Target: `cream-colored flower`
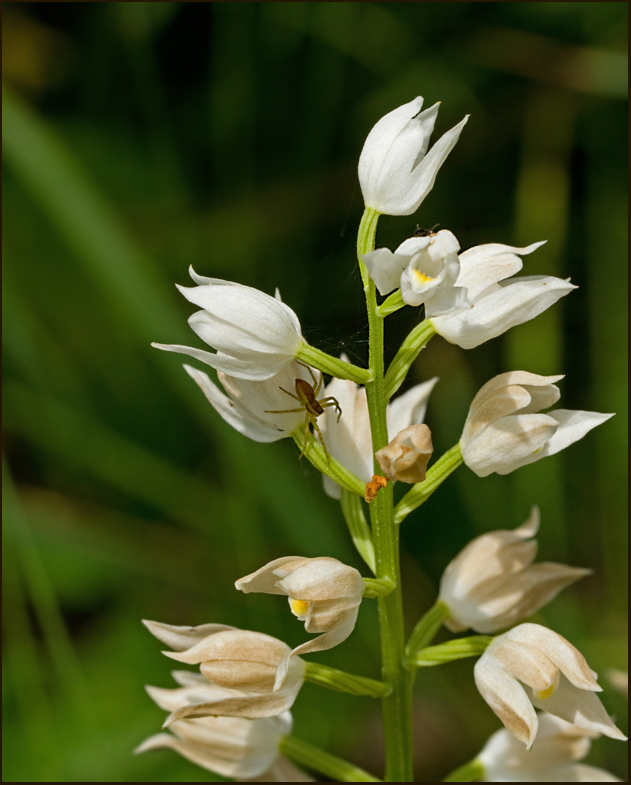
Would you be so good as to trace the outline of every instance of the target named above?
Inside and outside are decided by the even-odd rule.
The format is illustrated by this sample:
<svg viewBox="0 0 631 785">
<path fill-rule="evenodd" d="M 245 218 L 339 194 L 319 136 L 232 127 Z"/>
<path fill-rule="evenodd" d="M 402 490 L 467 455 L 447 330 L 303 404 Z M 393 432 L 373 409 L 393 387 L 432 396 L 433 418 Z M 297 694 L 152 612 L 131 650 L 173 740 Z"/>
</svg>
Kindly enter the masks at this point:
<svg viewBox="0 0 631 785">
<path fill-rule="evenodd" d="M 547 713 L 538 714 L 539 731 L 531 750 L 527 750 L 506 730 L 500 730 L 493 734 L 477 758 L 484 768 L 485 773 L 482 781 L 489 782 L 572 782 L 621 781 L 616 777 L 604 770 L 575 762 L 584 758 L 589 752 L 592 739 L 598 735 L 585 730 Z"/>
<path fill-rule="evenodd" d="M 374 465 L 370 422 L 365 388 L 350 381 L 334 378 L 326 387 L 323 394 L 337 399 L 342 410 L 341 419 L 337 422 L 337 414 L 330 409 L 326 409 L 320 420 L 320 427 L 330 454 L 364 483 L 370 482 L 374 472 Z M 386 409 L 386 417 L 389 441 L 394 439 L 397 434 L 409 426 L 421 423 L 424 418 L 430 394 L 439 378 L 435 378 L 414 387 L 390 401 Z M 323 474 L 324 491 L 333 498 L 340 498 L 340 486 Z"/>
<path fill-rule="evenodd" d="M 558 409 L 544 414 L 540 411 L 549 407 L 559 399 L 561 393 L 554 383 L 564 376 L 542 376 L 522 371 L 515 371 L 498 375 L 485 384 L 473 399 L 460 441 L 464 463 L 482 478 L 494 472 L 504 475 L 520 467 L 556 453 L 582 438 L 592 429 L 610 418 L 613 414 Z"/>
<path fill-rule="evenodd" d="M 387 446 L 376 452 L 376 458 L 385 476 L 391 480 L 414 484 L 425 480 L 427 466 L 433 451 L 433 444 L 429 427 L 424 424 L 416 424 L 408 427 L 399 432 Z"/>
<path fill-rule="evenodd" d="M 195 627 L 175 626 L 152 621 L 143 621 L 150 632 L 161 641 L 176 650 L 162 652 L 167 656 L 180 662 L 193 665 L 199 664 L 202 676 L 219 691 L 210 694 L 208 701 L 185 705 L 169 717 L 165 725 L 182 719 L 212 716 L 234 716 L 252 719 L 280 715 L 292 706 L 303 683 L 306 664 L 300 657 L 291 658 L 283 687 L 274 692 L 275 677 L 278 666 L 290 658 L 291 650 L 284 642 L 265 634 L 216 624 L 208 624 Z"/>
<path fill-rule="evenodd" d="M 288 653 L 278 667 L 275 689 L 279 688 L 288 676 L 291 658 L 301 654 L 330 649 L 345 640 L 351 633 L 355 625 L 364 590 L 364 583 L 361 575 L 357 570 L 329 557 L 309 558 L 290 556 L 276 559 L 255 572 L 236 581 L 235 587 L 245 593 L 257 592 L 284 595 L 288 597 L 291 610 L 298 619 L 305 622 L 306 632 L 321 633 L 318 637 L 299 646 Z"/>
<path fill-rule="evenodd" d="M 533 507 L 529 518 L 523 525 L 512 531 L 494 531 L 476 538 L 463 549 L 448 566 L 441 579 L 439 599 L 449 608 L 450 615 L 444 624 L 452 631 L 461 631 L 471 628 L 480 633 L 491 633 L 505 628 L 530 615 L 548 603 L 564 588 L 580 578 L 590 574 L 590 570 L 546 562 L 532 565 L 537 549 L 537 542 L 532 539 L 537 533 L 540 521 L 538 507 Z"/>
<path fill-rule="evenodd" d="M 279 716 L 252 720 L 235 717 L 208 717 L 179 720 L 170 725 L 173 733 L 160 733 L 145 740 L 134 752 L 139 753 L 156 749 L 171 748 L 195 764 L 215 773 L 241 781 L 311 781 L 295 769 L 298 779 L 286 779 L 293 767 L 279 755 L 279 745 L 282 738 L 291 732 L 292 722 L 291 714 L 287 712 Z M 201 675 L 188 672 L 174 672 L 174 677 L 181 686 L 175 689 L 164 689 L 148 686 L 146 691 L 159 707 L 173 714 L 189 705 L 209 702 L 219 688 L 211 686 Z"/>
<path fill-rule="evenodd" d="M 602 690 L 582 654 L 560 635 L 540 625 L 525 623 L 494 639 L 476 663 L 474 670 L 475 682 L 482 696 L 511 733 L 530 749 L 537 735 L 538 719 L 535 706 L 588 731 L 598 733 L 622 740 L 626 738 L 611 720 L 598 697 L 594 693 Z"/>
</svg>

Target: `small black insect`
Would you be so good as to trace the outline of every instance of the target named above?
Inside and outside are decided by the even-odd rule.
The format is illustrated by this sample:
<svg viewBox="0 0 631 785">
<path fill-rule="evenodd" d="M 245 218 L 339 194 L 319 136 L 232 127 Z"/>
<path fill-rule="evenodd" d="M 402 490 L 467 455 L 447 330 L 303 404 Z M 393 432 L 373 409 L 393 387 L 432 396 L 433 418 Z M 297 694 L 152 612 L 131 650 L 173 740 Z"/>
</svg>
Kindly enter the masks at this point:
<svg viewBox="0 0 631 785">
<path fill-rule="evenodd" d="M 414 232 L 414 237 L 423 237 L 432 236 L 436 234 L 435 229 L 441 225 L 437 224 L 431 229 L 426 229 L 422 228 L 417 224 L 416 230 Z"/>
</svg>

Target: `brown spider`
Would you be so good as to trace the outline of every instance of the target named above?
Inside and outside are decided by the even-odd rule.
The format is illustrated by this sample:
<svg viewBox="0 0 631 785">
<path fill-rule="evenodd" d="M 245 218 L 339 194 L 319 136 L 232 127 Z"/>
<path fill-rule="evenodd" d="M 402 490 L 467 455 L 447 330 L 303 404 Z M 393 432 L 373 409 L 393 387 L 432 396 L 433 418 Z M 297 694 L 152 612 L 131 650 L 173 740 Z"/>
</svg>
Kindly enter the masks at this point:
<svg viewBox="0 0 631 785">
<path fill-rule="evenodd" d="M 266 413 L 290 413 L 305 412 L 305 436 L 300 458 L 302 457 L 305 451 L 309 434 L 309 425 L 312 424 L 318 436 L 328 460 L 329 456 L 321 431 L 316 421 L 318 416 L 323 413 L 325 407 L 336 407 L 338 423 L 342 413 L 339 403 L 335 397 L 331 396 L 318 400 L 317 396 L 323 386 L 323 375 L 317 380 L 311 367 L 297 360 L 298 364 L 308 369 L 314 385 L 300 378 L 295 380 L 295 394 L 281 387 L 279 389 L 301 403 L 300 407 L 287 410 L 266 410 Z"/>
</svg>

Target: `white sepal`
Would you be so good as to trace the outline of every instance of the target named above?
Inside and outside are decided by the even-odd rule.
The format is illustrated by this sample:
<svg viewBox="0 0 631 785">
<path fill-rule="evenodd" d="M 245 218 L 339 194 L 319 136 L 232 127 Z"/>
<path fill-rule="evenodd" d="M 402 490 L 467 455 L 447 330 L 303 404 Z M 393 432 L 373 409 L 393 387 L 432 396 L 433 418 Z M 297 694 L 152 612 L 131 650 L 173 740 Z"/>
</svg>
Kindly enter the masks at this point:
<svg viewBox="0 0 631 785">
<path fill-rule="evenodd" d="M 469 116 L 441 137 L 428 153 L 429 142 L 439 108 L 439 103 L 422 112 L 423 98 L 419 97 L 392 111 L 379 120 L 369 133 L 361 153 L 358 170 L 360 183 L 366 207 L 387 215 L 409 215 L 416 211 L 433 186 L 438 171 L 455 145 Z"/>
<path fill-rule="evenodd" d="M 194 348 L 178 345 L 151 344 L 156 348 L 189 355 L 233 377 L 258 381 L 268 379 L 281 371 L 296 355 L 305 342 L 302 336 L 299 320 L 294 312 L 278 298 L 272 297 L 254 288 L 232 282 L 198 276 L 191 268 L 190 273 L 197 286 L 193 288 L 178 286 L 179 291 L 192 303 L 204 309 L 193 314 L 189 319 L 190 326 L 203 341 L 217 350 L 216 354 Z"/>
</svg>

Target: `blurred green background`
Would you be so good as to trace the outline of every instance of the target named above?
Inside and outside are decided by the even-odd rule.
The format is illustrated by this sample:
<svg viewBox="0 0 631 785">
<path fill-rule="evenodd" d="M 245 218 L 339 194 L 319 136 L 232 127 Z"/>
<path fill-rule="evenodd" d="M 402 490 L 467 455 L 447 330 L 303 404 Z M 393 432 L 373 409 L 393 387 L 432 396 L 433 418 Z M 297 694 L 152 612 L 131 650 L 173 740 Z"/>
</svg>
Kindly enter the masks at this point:
<svg viewBox="0 0 631 785">
<path fill-rule="evenodd" d="M 362 204 L 355 168 L 365 136 L 380 116 L 421 93 L 428 105 L 442 100 L 435 138 L 470 112 L 470 122 L 417 215 L 381 219 L 378 244 L 394 247 L 420 225 L 454 230 L 463 249 L 486 241 L 522 245 L 547 238 L 548 244 L 525 260 L 525 273 L 570 277 L 580 288 L 534 321 L 467 353 L 436 337 L 414 366 L 407 385 L 440 375 L 427 415 L 438 456 L 458 439 L 470 400 L 484 381 L 508 369 L 564 374 L 562 406 L 618 413 L 570 450 L 505 477 L 478 478 L 463 467 L 404 525 L 403 562 L 408 623 L 411 627 L 434 600 L 437 582 L 449 559 L 477 533 L 520 525 L 535 502 L 541 507 L 540 558 L 591 567 L 596 574 L 565 592 L 536 617 L 577 644 L 602 679 L 605 705 L 626 731 L 626 701 L 607 684 L 607 668 L 626 668 L 626 3 L 107 3 L 7 3 L 3 5 L 5 450 L 4 781 L 94 782 L 208 781 L 212 776 L 169 751 L 133 757 L 130 750 L 159 728 L 164 714 L 144 694 L 143 683 L 172 687 L 169 662 L 140 623 L 141 617 L 181 624 L 220 622 L 267 632 L 296 645 L 305 635 L 280 598 L 240 595 L 232 588 L 234 580 L 282 554 L 332 555 L 357 566 L 338 506 L 322 494 L 320 479 L 290 441 L 260 446 L 236 434 L 214 413 L 174 356 L 150 349 L 150 341 L 201 345 L 185 322 L 192 309 L 172 284 L 189 284 L 187 269 L 275 291 L 299 314 L 309 342 L 362 363 L 366 354 L 366 322 L 353 250 Z M 474 755 L 500 723 L 474 689 L 471 660 L 420 672 L 416 713 L 417 779 L 433 782 Z M 305 686 L 294 708 L 296 734 L 379 773 L 382 757 L 377 703 Z M 375 603 L 365 602 L 354 636 L 319 661 L 372 676 L 379 674 Z M 588 760 L 625 778 L 625 744 L 598 740 Z M 419 315 L 409 307 L 388 319 L 386 349 L 391 356 Z"/>
</svg>

